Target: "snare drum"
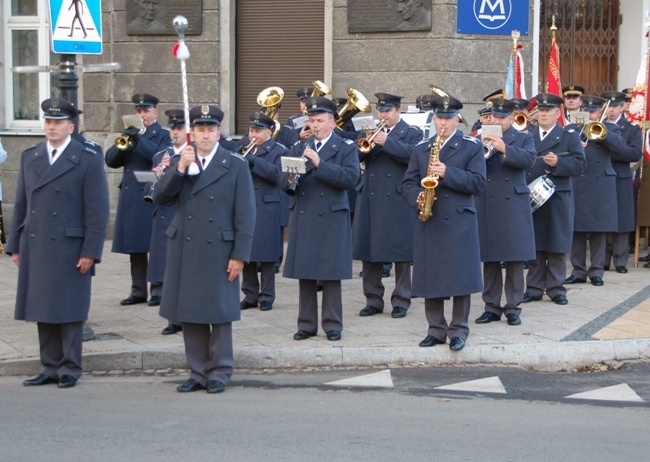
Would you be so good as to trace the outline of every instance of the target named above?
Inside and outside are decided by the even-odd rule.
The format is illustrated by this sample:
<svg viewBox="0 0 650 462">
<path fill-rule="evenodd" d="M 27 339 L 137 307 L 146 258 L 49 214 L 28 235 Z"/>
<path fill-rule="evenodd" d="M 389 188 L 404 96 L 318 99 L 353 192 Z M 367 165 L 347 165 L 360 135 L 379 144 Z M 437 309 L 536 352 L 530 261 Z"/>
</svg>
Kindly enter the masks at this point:
<svg viewBox="0 0 650 462">
<path fill-rule="evenodd" d="M 545 174 L 532 181 L 528 186 L 530 190 L 530 196 L 532 211 L 534 212 L 544 204 L 552 195 L 555 191 L 555 185 Z"/>
</svg>

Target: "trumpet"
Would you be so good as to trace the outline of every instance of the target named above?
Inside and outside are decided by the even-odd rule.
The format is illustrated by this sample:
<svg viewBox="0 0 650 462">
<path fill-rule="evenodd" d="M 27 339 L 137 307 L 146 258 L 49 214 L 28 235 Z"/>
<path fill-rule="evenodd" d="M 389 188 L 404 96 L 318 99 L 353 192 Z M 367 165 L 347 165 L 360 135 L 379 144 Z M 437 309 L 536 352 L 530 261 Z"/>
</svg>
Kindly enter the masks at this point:
<svg viewBox="0 0 650 462">
<path fill-rule="evenodd" d="M 253 137 L 245 148 L 242 153 L 242 157 L 246 157 L 255 147 L 256 138 L 254 137 Z"/>
<path fill-rule="evenodd" d="M 379 132 L 383 130 L 387 123 L 384 118 L 376 129 L 366 138 L 362 138 L 357 141 L 357 145 L 358 149 L 362 154 L 366 154 L 370 153 L 375 146 L 374 139 Z"/>
<path fill-rule="evenodd" d="M 495 147 L 492 145 L 490 141 L 483 143 L 483 148 L 484 156 L 486 160 L 491 158 L 494 154 L 496 151 Z"/>
<path fill-rule="evenodd" d="M 122 135 L 118 136 L 115 140 L 115 144 L 118 150 L 125 150 L 136 144 L 135 135 L 129 134 L 128 131 L 132 128 L 137 128 L 135 127 L 129 127 Z M 146 128 L 139 130 L 137 134 L 140 136 L 144 134 L 146 130 Z"/>
</svg>

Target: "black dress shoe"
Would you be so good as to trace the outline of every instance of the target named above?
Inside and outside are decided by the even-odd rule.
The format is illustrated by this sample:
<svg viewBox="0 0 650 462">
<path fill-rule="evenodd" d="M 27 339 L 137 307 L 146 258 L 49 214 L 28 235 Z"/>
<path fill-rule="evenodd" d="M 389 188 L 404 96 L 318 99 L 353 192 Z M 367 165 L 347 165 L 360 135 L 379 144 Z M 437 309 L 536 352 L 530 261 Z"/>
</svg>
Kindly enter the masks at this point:
<svg viewBox="0 0 650 462">
<path fill-rule="evenodd" d="M 23 381 L 23 386 L 39 386 L 46 385 L 52 383 L 56 383 L 57 380 L 46 375 L 41 373 L 37 376 L 33 378 Z"/>
<path fill-rule="evenodd" d="M 440 340 L 431 335 L 427 335 L 419 344 L 420 347 L 431 347 L 440 344 L 445 344 L 446 342 Z"/>
<path fill-rule="evenodd" d="M 260 311 L 267 311 L 272 310 L 273 306 L 272 302 L 271 302 L 265 301 L 267 302 L 260 302 Z"/>
<path fill-rule="evenodd" d="M 561 305 L 566 305 L 568 304 L 568 300 L 566 296 L 563 294 L 556 294 L 552 299 L 556 304 Z"/>
<path fill-rule="evenodd" d="M 207 389 L 207 393 L 222 393 L 225 389 L 225 384 L 219 381 L 215 380 L 211 380 L 208 382 Z"/>
<path fill-rule="evenodd" d="M 385 278 L 390 277 L 391 272 L 389 268 L 384 267 L 382 270 L 382 277 Z"/>
<path fill-rule="evenodd" d="M 319 292 L 323 291 L 323 285 L 321 284 L 317 284 L 317 285 L 316 289 L 318 293 Z"/>
<path fill-rule="evenodd" d="M 601 277 L 597 276 L 593 276 L 595 277 L 590 277 L 591 284 L 595 286 L 603 286 L 604 284 L 604 283 Z"/>
<path fill-rule="evenodd" d="M 313 333 L 303 330 L 299 330 L 293 335 L 294 340 L 303 340 L 307 339 L 316 335 L 317 334 Z"/>
<path fill-rule="evenodd" d="M 650 262 L 650 253 L 642 257 L 639 257 L 639 261 Z M 629 252 L 633 254 L 635 252 Z"/>
<path fill-rule="evenodd" d="M 127 298 L 120 301 L 120 305 L 125 306 L 143 303 L 147 302 L 147 301 L 146 297 L 142 297 L 134 296 L 132 295 Z"/>
<path fill-rule="evenodd" d="M 77 381 L 77 379 L 69 375 L 63 375 L 59 380 L 58 384 L 58 388 L 71 388 L 75 386 Z"/>
<path fill-rule="evenodd" d="M 162 335 L 172 335 L 177 333 L 178 332 L 182 331 L 182 326 L 180 325 L 174 324 L 170 324 L 162 331 Z"/>
<path fill-rule="evenodd" d="M 628 271 L 626 267 L 624 266 L 616 266 L 616 271 L 617 273 L 626 274 Z"/>
<path fill-rule="evenodd" d="M 403 318 L 407 315 L 407 311 L 406 309 L 402 307 L 397 306 L 392 309 L 392 313 L 391 314 L 392 318 Z"/>
<path fill-rule="evenodd" d="M 148 305 L 151 306 L 159 306 L 161 302 L 161 297 L 159 296 L 151 296 L 148 302 Z"/>
<path fill-rule="evenodd" d="M 457 351 L 461 350 L 463 349 L 465 345 L 465 341 L 461 338 L 457 337 L 452 337 L 454 338 L 451 338 L 449 346 L 450 350 Z"/>
<path fill-rule="evenodd" d="M 646 263 L 642 266 L 645 268 L 650 268 L 650 261 Z"/>
<path fill-rule="evenodd" d="M 177 387 L 177 391 L 183 393 L 193 392 L 206 389 L 206 388 L 197 381 L 193 379 L 189 379 L 186 383 Z"/>
<path fill-rule="evenodd" d="M 516 326 L 521 325 L 521 320 L 519 315 L 515 313 L 509 313 L 511 314 L 506 314 L 507 322 L 508 325 L 512 326 Z"/>
<path fill-rule="evenodd" d="M 327 335 L 327 340 L 332 341 L 337 341 L 341 340 L 341 332 L 336 330 L 331 330 L 326 333 Z"/>
<path fill-rule="evenodd" d="M 501 317 L 502 316 L 489 312 L 485 311 L 480 317 L 475 320 L 475 323 L 480 324 L 486 324 L 495 321 L 500 321 Z"/>
<path fill-rule="evenodd" d="M 608 265 L 606 265 L 603 267 L 604 271 L 608 271 L 610 270 L 610 266 Z"/>
<path fill-rule="evenodd" d="M 585 283 L 586 281 L 585 279 L 581 279 L 574 275 L 572 275 L 565 279 L 564 284 L 568 284 Z"/>
<path fill-rule="evenodd" d="M 383 309 L 378 309 L 374 307 L 370 306 L 366 306 L 364 309 L 360 310 L 359 315 L 359 316 L 363 317 L 368 316 L 372 316 L 379 313 L 383 313 Z"/>
<path fill-rule="evenodd" d="M 527 292 L 525 292 L 522 301 L 522 303 L 528 303 L 534 301 L 538 301 L 542 299 L 540 298 L 538 298 Z"/>
<path fill-rule="evenodd" d="M 240 304 L 240 309 L 243 310 L 256 307 L 259 305 L 256 303 L 250 303 L 244 300 Z"/>
</svg>

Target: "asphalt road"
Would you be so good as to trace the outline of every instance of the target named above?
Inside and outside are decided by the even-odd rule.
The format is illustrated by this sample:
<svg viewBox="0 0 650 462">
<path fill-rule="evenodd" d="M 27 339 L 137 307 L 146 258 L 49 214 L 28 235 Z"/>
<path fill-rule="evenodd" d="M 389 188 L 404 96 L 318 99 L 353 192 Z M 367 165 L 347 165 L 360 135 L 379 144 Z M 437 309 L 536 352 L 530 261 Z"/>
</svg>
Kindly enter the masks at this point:
<svg viewBox="0 0 650 462">
<path fill-rule="evenodd" d="M 0 460 L 23 461 L 46 460 L 244 460 L 287 461 L 323 460 L 460 461 L 581 461 L 644 460 L 650 448 L 650 404 L 649 363 L 636 363 L 615 371 L 568 373 L 535 373 L 516 368 L 480 367 L 399 368 L 390 370 L 238 371 L 224 394 L 211 396 L 203 392 L 181 395 L 174 388 L 186 379 L 186 373 L 167 375 L 87 375 L 74 389 L 60 390 L 51 385 L 34 389 L 24 388 L 21 377 L 0 377 Z M 634 401 L 605 401 L 565 398 L 573 394 L 623 385 L 632 390 Z M 447 390 L 436 388 L 479 380 L 477 387 L 487 384 L 487 391 Z M 374 386 L 331 384 L 340 380 L 363 379 L 372 373 Z"/>
</svg>

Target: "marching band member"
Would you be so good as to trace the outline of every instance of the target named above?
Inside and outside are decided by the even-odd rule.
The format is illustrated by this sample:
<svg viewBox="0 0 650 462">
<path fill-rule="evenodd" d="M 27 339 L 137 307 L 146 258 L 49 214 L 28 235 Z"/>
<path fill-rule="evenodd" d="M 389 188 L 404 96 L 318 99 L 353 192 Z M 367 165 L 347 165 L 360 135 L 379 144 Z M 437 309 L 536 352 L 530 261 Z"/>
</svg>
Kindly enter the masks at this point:
<svg viewBox="0 0 650 462">
<path fill-rule="evenodd" d="M 249 164 L 254 184 L 256 205 L 256 222 L 250 259 L 244 266 L 242 274 L 242 290 L 244 297 L 240 305 L 241 310 L 259 306 L 261 311 L 271 310 L 275 299 L 275 267 L 282 255 L 281 214 L 281 205 L 280 194 L 286 194 L 278 188 L 277 177 L 281 169 L 280 157 L 288 152 L 287 148 L 273 140 L 271 136 L 275 126 L 274 119 L 260 112 L 252 112 L 249 116 L 250 123 L 248 133 L 249 143 L 248 152 L 244 157 Z M 260 279 L 258 280 L 258 263 L 260 268 Z"/>
<path fill-rule="evenodd" d="M 556 190 L 533 214 L 536 258 L 528 262 L 529 268 L 526 278 L 526 292 L 521 303 L 526 303 L 541 299 L 545 292 L 556 304 L 566 305 L 568 301 L 563 283 L 566 277 L 566 254 L 570 252 L 572 240 L 574 205 L 571 178 L 583 174 L 586 168 L 586 161 L 582 144 L 578 132 L 573 128 L 564 129 L 557 122 L 563 99 L 556 95 L 543 93 L 536 96 L 538 103 L 538 126 L 532 131 L 538 155 L 532 167 L 527 172 L 528 184 L 545 174 L 553 184 Z"/>
<path fill-rule="evenodd" d="M 526 131 L 519 132 L 512 127 L 515 102 L 502 98 L 495 98 L 491 100 L 493 107 L 492 119 L 503 128 L 503 137 L 492 135 L 483 138 L 484 142 L 490 144 L 494 149 L 494 155 L 486 159 L 487 184 L 484 192 L 476 197 L 476 201 L 480 241 L 481 259 L 484 263 L 483 268 L 484 288 L 482 297 L 485 304 L 485 312 L 474 322 L 482 324 L 498 321 L 505 313 L 508 325 L 516 326 L 521 324 L 519 303 L 523 300 L 524 288 L 524 261 L 534 259 L 535 255 L 532 214 L 530 204 L 529 189 L 526 183 L 525 171 L 531 167 L 535 161 L 536 155 L 535 145 L 532 135 Z M 504 288 L 501 262 L 505 263 L 506 278 Z M 505 288 L 506 304 L 501 307 L 501 298 Z"/>
<path fill-rule="evenodd" d="M 620 130 L 616 124 L 605 122 L 607 136 L 600 140 L 582 140 L 587 161 L 587 168 L 583 175 L 572 178 L 574 192 L 575 214 L 573 240 L 571 250 L 571 262 L 573 269 L 570 276 L 565 280 L 565 284 L 585 283 L 588 276 L 593 286 L 603 286 L 603 280 L 606 246 L 606 233 L 617 231 L 616 173 L 611 164 L 612 152 L 622 152 L 625 148 L 625 142 L 620 135 Z M 589 112 L 589 120 L 597 123 L 601 118 L 606 100 L 600 97 L 585 95 L 583 99 L 583 110 Z M 586 267 L 587 237 L 589 241 L 591 262 L 589 268 Z M 586 135 L 584 125 L 582 136 Z"/>
<path fill-rule="evenodd" d="M 427 336 L 418 344 L 422 347 L 429 347 L 439 344 L 445 344 L 448 336 L 450 349 L 456 351 L 463 349 L 469 333 L 470 294 L 481 291 L 482 287 L 478 227 L 473 197 L 483 191 L 486 183 L 486 167 L 481 144 L 473 137 L 465 136 L 457 129 L 459 122 L 459 111 L 464 105 L 453 97 L 435 97 L 433 102 L 435 127 L 438 135 L 417 145 L 411 158 L 402 184 L 401 193 L 407 204 L 417 210 L 420 206 L 418 199 L 422 189 L 421 180 L 432 173 L 439 178 L 429 221 L 416 221 L 415 233 L 412 295 L 425 298 L 425 313 L 429 325 Z M 453 309 L 451 323 L 447 323 L 444 314 L 444 301 L 453 296 Z M 433 150 L 438 152 L 436 161 Z"/>
<path fill-rule="evenodd" d="M 147 275 L 147 279 L 150 283 L 152 295 L 149 304 L 153 306 L 160 304 L 165 273 L 167 249 L 167 237 L 166 232 L 175 214 L 176 206 L 172 205 L 163 206 L 155 204 L 151 242 Z M 169 134 L 174 144 L 166 150 L 156 154 L 153 160 L 155 166 L 153 170 L 160 178 L 173 158 L 180 155 L 187 142 L 187 134 L 185 126 L 185 115 L 183 109 L 170 109 L 164 112 L 168 117 Z M 172 335 L 182 330 L 182 324 L 170 318 L 168 326 L 163 329 L 162 335 Z"/>
<path fill-rule="evenodd" d="M 160 99 L 152 95 L 144 93 L 133 95 L 132 100 L 135 105 L 136 113 L 142 117 L 146 131 L 141 135 L 136 127 L 127 127 L 125 133 L 133 143 L 125 149 L 119 149 L 114 145 L 107 150 L 105 160 L 108 167 L 115 168 L 123 168 L 115 221 L 112 252 L 129 254 L 132 283 L 130 295 L 119 303 L 124 306 L 147 302 L 148 293 L 147 284 L 147 276 L 148 256 L 153 222 L 152 218 L 154 205 L 143 200 L 146 184 L 138 182 L 133 171 L 150 171 L 153 167 L 153 156 L 167 148 L 172 143 L 167 130 L 157 121 L 158 115 L 157 105 Z"/>
<path fill-rule="evenodd" d="M 323 97 L 313 97 L 306 101 L 313 136 L 305 143 L 297 143 L 290 149 L 289 156 L 306 158 L 307 172 L 298 178 L 285 172 L 278 174 L 279 186 L 285 191 L 289 190 L 292 183 L 297 181 L 297 192 L 290 206 L 289 238 L 282 276 L 299 280 L 299 301 L 298 330 L 294 336 L 294 340 L 305 340 L 317 334 L 318 324 L 317 281 L 322 281 L 323 288 L 322 309 L 322 327 L 330 341 L 340 341 L 342 328 L 342 304 L 341 279 L 352 279 L 352 238 L 347 190 L 355 186 L 359 176 L 359 163 L 355 144 L 350 140 L 344 140 L 334 132 L 336 107 L 335 102 Z"/>
<path fill-rule="evenodd" d="M 576 85 L 570 85 L 562 88 L 562 93 L 564 100 L 564 117 L 568 124 L 569 116 L 570 112 L 580 111 L 582 107 L 583 103 L 583 96 L 585 92 L 584 86 Z"/>
<path fill-rule="evenodd" d="M 160 205 L 176 204 L 176 213 L 168 231 L 168 256 L 160 308 L 160 316 L 182 322 L 187 364 L 191 372 L 187 382 L 177 387 L 178 392 L 184 393 L 207 389 L 208 393 L 223 393 L 233 371 L 232 322 L 240 320 L 241 312 L 237 304 L 239 297 L 239 277 L 245 262 L 249 260 L 255 225 L 255 202 L 252 179 L 247 162 L 219 145 L 220 127 L 224 114 L 217 106 L 203 105 L 191 109 L 189 114 L 194 145 L 185 147 L 178 158 L 173 160 L 168 171 L 155 186 L 154 199 Z"/>
<path fill-rule="evenodd" d="M 629 241 L 630 233 L 635 230 L 636 225 L 634 195 L 632 179 L 633 175 L 629 164 L 638 161 L 642 158 L 642 136 L 640 128 L 637 124 L 628 122 L 624 114 L 624 104 L 625 93 L 614 91 L 605 91 L 602 96 L 610 102 L 607 111 L 607 121 L 618 125 L 625 143 L 625 148 L 620 151 L 612 151 L 612 166 L 616 172 L 616 183 L 617 215 L 618 221 L 617 232 L 611 234 L 608 238 L 611 242 L 611 249 L 608 245 L 605 258 L 605 269 L 609 268 L 612 257 L 615 269 L 618 273 L 627 273 L 627 264 L 629 257 Z"/>
<path fill-rule="evenodd" d="M 422 140 L 423 133 L 419 128 L 411 126 L 401 119 L 401 96 L 376 92 L 378 117 L 383 126 L 373 133 L 375 146 L 368 152 L 359 151 L 359 162 L 365 162 L 365 170 L 357 198 L 353 228 L 353 259 L 362 261 L 363 292 L 366 299 L 366 307 L 359 312 L 360 316 L 371 316 L 384 311 L 384 286 L 382 282 L 384 262 L 395 262 L 395 287 L 391 296 L 392 318 L 404 318 L 411 303 L 411 263 L 413 259 L 413 233 L 416 219 L 408 205 L 399 196 L 400 185 L 416 144 Z"/>
</svg>

